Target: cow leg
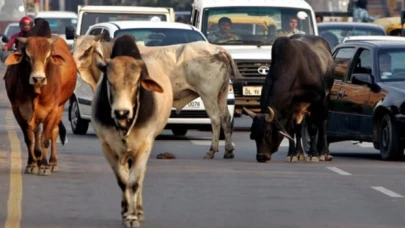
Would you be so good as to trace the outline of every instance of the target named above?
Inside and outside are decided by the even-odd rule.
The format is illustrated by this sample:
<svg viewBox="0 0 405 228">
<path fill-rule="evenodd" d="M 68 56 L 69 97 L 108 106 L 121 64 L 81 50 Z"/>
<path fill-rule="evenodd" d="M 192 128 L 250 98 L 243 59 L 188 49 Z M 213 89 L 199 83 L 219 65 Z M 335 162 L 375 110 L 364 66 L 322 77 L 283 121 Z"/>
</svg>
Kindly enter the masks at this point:
<svg viewBox="0 0 405 228">
<path fill-rule="evenodd" d="M 310 136 L 310 149 L 309 149 L 307 161 L 314 162 L 319 162 L 319 153 L 317 147 L 317 141 L 318 141 L 316 136 L 318 128 L 319 125 L 317 124 L 314 116 L 310 116 L 308 119 L 308 132 Z"/>
<path fill-rule="evenodd" d="M 23 133 L 25 142 L 28 150 L 28 156 L 27 165 L 25 171 L 25 173 L 29 174 L 38 172 L 38 165 L 34 150 L 35 134 L 33 130 L 30 125 L 27 124 L 23 119 L 18 109 L 16 108 L 12 108 L 13 113 Z"/>
<path fill-rule="evenodd" d="M 318 144 L 318 148 L 321 153 L 320 157 L 320 161 L 331 161 L 333 160 L 333 156 L 331 154 L 330 156 L 329 145 L 327 141 L 327 127 L 328 123 L 327 120 L 323 120 L 320 127 L 319 134 Z"/>
<path fill-rule="evenodd" d="M 298 160 L 296 148 L 295 142 L 291 140 L 289 140 L 289 147 L 288 154 L 286 158 L 286 161 L 289 162 L 297 162 Z M 293 139 L 294 137 L 294 132 L 295 130 L 294 125 L 296 124 L 292 124 L 288 127 L 287 132 Z"/>
<path fill-rule="evenodd" d="M 144 219 L 144 214 L 141 200 L 139 203 L 138 199 L 142 199 L 142 191 L 143 183 L 146 171 L 147 162 L 151 152 L 153 143 L 153 139 L 143 143 L 142 147 L 138 151 L 134 151 L 130 152 L 134 155 L 132 159 L 132 164 L 129 168 L 129 175 L 127 185 L 126 184 L 125 196 L 128 203 L 128 210 L 124 214 L 123 220 L 127 228 L 140 227 L 140 221 Z M 119 163 L 122 164 L 122 162 Z"/>
<path fill-rule="evenodd" d="M 42 156 L 40 168 L 38 175 L 50 175 L 51 173 L 51 167 L 49 166 L 48 159 L 48 149 L 51 144 L 53 140 L 53 132 L 55 128 L 56 125 L 57 127 L 58 120 L 57 115 L 57 111 L 52 111 L 45 120 L 43 126 L 43 132 L 41 136 L 42 148 Z M 56 138 L 55 141 L 56 143 Z"/>
<path fill-rule="evenodd" d="M 60 107 L 59 106 L 59 110 L 56 123 L 54 128 L 52 132 L 51 149 L 51 155 L 49 159 L 49 164 L 52 172 L 56 172 L 59 171 L 59 168 L 57 164 L 57 139 L 59 135 L 60 131 L 59 130 L 59 124 L 63 114 L 63 110 L 64 106 Z"/>
<path fill-rule="evenodd" d="M 300 123 L 301 124 L 296 124 L 294 125 L 296 137 L 296 150 L 297 160 L 301 161 L 305 161 L 305 157 L 303 148 L 301 138 L 302 140 L 302 124 Z"/>
<path fill-rule="evenodd" d="M 38 162 L 41 160 L 42 154 L 42 150 L 40 140 L 41 134 L 41 128 L 39 123 L 35 129 L 35 140 L 34 153 L 36 158 Z M 39 163 L 38 165 L 40 165 Z"/>
<path fill-rule="evenodd" d="M 211 120 L 212 131 L 213 133 L 211 145 L 209 152 L 205 155 L 204 159 L 213 159 L 215 155 L 216 152 L 218 152 L 219 145 L 219 141 L 221 126 L 221 118 L 220 109 L 217 102 L 217 97 L 213 98 L 204 96 L 200 96 L 206 108 L 206 111 Z"/>
<path fill-rule="evenodd" d="M 225 148 L 224 159 L 230 159 L 234 158 L 234 156 L 233 152 L 234 148 L 232 144 L 232 138 L 231 140 L 232 135 L 231 128 L 231 116 L 228 109 L 227 105 L 228 87 L 225 87 L 225 90 L 221 91 L 218 98 L 218 104 L 220 108 L 221 116 L 221 125 L 224 132 L 225 138 Z"/>
</svg>

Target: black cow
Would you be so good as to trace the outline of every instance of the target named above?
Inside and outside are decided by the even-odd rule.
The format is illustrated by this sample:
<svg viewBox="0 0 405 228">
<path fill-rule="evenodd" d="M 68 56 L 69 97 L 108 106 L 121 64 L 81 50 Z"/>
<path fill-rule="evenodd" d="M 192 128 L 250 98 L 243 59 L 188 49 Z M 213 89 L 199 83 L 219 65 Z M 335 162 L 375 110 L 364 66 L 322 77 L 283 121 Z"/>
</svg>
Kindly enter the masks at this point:
<svg viewBox="0 0 405 228">
<path fill-rule="evenodd" d="M 308 124 L 308 130 L 311 140 L 308 160 L 314 162 L 321 160 L 333 160 L 329 154 L 326 134 L 327 126 L 329 92 L 333 84 L 333 78 L 334 66 L 330 48 L 327 42 L 320 37 L 311 35 L 296 35 L 289 37 L 280 37 L 274 43 L 272 49 L 272 58 L 271 67 L 262 89 L 261 104 L 261 114 L 256 114 L 249 110 L 243 109 L 253 120 L 250 138 L 256 141 L 257 151 L 256 158 L 258 162 L 267 162 L 271 160 L 271 155 L 277 151 L 284 136 L 289 139 L 289 151 L 286 160 L 291 161 L 303 160 L 304 156 L 301 143 L 301 123 L 304 117 Z M 294 141 L 294 132 L 296 132 L 297 148 Z M 319 129 L 319 139 L 315 138 Z M 318 156 L 321 149 L 322 157 Z"/>
</svg>

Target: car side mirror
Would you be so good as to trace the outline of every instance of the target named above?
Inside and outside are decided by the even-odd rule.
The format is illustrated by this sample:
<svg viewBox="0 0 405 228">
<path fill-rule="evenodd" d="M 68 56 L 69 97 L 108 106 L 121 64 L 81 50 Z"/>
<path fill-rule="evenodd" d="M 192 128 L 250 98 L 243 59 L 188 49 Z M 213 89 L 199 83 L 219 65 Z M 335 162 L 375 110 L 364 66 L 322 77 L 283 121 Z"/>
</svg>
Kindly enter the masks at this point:
<svg viewBox="0 0 405 228">
<path fill-rule="evenodd" d="M 365 84 L 369 86 L 370 85 L 374 84 L 374 82 L 373 78 L 370 74 L 364 73 L 359 73 L 357 74 L 353 74 L 352 77 L 352 83 L 355 84 Z"/>
<path fill-rule="evenodd" d="M 9 41 L 8 37 L 4 35 L 3 37 L 2 35 L 2 42 L 7 43 Z"/>
<path fill-rule="evenodd" d="M 75 28 L 72 26 L 66 26 L 65 29 L 65 35 L 67 40 L 73 40 L 75 37 Z"/>
</svg>

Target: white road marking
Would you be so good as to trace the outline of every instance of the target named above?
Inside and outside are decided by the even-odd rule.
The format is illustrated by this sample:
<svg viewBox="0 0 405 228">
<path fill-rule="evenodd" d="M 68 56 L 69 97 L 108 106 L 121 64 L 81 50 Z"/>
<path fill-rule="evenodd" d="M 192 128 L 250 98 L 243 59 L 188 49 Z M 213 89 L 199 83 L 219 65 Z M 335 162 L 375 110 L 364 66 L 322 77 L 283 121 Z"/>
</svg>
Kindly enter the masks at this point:
<svg viewBox="0 0 405 228">
<path fill-rule="evenodd" d="M 388 189 L 381 186 L 372 186 L 371 188 L 384 194 L 394 198 L 403 198 L 403 196 Z"/>
<path fill-rule="evenodd" d="M 352 175 L 352 174 L 340 169 L 336 167 L 325 167 L 328 169 L 334 172 L 335 172 L 340 175 L 348 176 Z"/>
</svg>

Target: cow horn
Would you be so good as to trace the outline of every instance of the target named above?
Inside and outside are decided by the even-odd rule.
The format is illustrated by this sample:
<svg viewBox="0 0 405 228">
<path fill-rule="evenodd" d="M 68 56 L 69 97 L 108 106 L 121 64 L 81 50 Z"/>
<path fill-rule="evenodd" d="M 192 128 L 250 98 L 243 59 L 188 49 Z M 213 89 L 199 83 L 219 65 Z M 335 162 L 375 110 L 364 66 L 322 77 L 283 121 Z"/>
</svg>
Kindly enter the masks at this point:
<svg viewBox="0 0 405 228">
<path fill-rule="evenodd" d="M 53 44 L 56 40 L 56 38 L 55 38 L 51 37 L 53 38 L 48 38 L 48 42 L 51 44 Z"/>
<path fill-rule="evenodd" d="M 274 112 L 272 108 L 268 106 L 269 114 L 266 119 L 266 121 L 270 123 L 271 122 L 272 122 L 275 116 Z"/>
<path fill-rule="evenodd" d="M 103 39 L 106 33 L 106 31 L 104 31 L 100 34 L 95 36 L 95 41 L 99 41 Z"/>
<path fill-rule="evenodd" d="M 244 107 L 243 106 L 243 110 L 253 119 L 256 115 L 255 113 L 249 110 Z"/>
<path fill-rule="evenodd" d="M 278 132 L 290 140 L 294 141 L 294 140 L 288 133 L 281 131 Z"/>
<path fill-rule="evenodd" d="M 23 37 L 16 37 L 16 38 L 20 43 L 25 44 L 27 43 L 27 39 L 29 38 Z"/>
</svg>

